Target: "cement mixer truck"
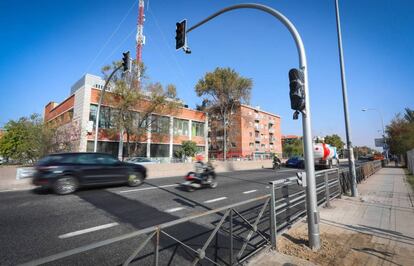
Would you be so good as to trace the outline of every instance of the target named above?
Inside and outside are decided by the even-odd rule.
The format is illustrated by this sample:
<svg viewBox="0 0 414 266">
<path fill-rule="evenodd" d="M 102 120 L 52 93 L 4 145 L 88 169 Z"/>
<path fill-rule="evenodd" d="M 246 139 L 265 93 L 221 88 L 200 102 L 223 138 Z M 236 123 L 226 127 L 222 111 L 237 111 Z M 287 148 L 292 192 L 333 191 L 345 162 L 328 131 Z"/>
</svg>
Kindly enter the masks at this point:
<svg viewBox="0 0 414 266">
<path fill-rule="evenodd" d="M 337 148 L 325 143 L 313 143 L 313 150 L 314 154 L 315 168 L 331 169 L 334 166 L 339 167 L 339 161 L 336 149 Z"/>
</svg>

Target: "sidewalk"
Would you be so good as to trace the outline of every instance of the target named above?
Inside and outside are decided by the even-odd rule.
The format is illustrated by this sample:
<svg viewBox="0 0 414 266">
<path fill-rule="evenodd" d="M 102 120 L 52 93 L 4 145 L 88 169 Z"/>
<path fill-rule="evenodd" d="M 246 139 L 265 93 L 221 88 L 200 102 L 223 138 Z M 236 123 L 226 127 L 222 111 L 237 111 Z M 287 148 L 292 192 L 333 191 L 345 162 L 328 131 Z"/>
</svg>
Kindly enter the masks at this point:
<svg viewBox="0 0 414 266">
<path fill-rule="evenodd" d="M 360 197 L 354 198 L 344 196 L 331 202 L 332 208 L 320 208 L 320 214 L 321 220 L 320 227 L 322 248 L 317 252 L 313 252 L 306 246 L 307 238 L 307 226 L 305 222 L 301 222 L 278 239 L 278 249 L 279 253 L 271 251 L 265 252 L 251 260 L 248 265 L 329 265 L 414 265 L 414 194 L 409 185 L 405 180 L 404 168 L 384 168 L 358 186 Z"/>
</svg>

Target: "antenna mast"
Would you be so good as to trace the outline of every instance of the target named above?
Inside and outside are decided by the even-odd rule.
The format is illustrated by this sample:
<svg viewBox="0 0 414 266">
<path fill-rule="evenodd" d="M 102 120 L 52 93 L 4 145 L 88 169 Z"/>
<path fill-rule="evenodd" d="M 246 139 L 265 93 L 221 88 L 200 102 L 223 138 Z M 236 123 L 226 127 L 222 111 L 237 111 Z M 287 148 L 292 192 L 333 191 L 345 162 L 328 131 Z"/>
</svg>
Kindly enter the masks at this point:
<svg viewBox="0 0 414 266">
<path fill-rule="evenodd" d="M 144 0 L 139 0 L 138 18 L 137 23 L 136 47 L 136 57 L 137 77 L 138 83 L 140 82 L 141 78 L 141 71 L 140 67 L 142 62 L 142 52 L 143 46 L 145 43 L 145 37 L 143 34 L 143 28 L 145 19 L 144 10 Z"/>
</svg>

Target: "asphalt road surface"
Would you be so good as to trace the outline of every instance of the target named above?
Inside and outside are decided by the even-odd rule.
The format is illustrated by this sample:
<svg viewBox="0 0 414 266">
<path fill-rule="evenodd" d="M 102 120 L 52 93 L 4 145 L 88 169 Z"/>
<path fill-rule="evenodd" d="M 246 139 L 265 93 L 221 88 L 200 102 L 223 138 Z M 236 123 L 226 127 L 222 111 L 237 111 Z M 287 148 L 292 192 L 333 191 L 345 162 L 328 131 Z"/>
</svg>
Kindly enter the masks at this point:
<svg viewBox="0 0 414 266">
<path fill-rule="evenodd" d="M 269 181 L 294 176 L 298 169 L 283 168 L 278 170 L 266 169 L 225 173 L 220 173 L 217 177 L 219 184 L 216 189 L 207 188 L 189 192 L 181 190 L 177 183 L 184 182 L 182 177 L 161 178 L 148 180 L 141 186 L 136 188 L 124 187 L 105 187 L 82 190 L 72 195 L 59 196 L 38 190 L 0 193 L 0 265 L 13 265 L 34 262 L 39 259 L 47 257 L 52 258 L 47 265 L 120 265 L 143 241 L 144 237 L 136 237 L 63 258 L 54 260 L 54 255 L 97 242 L 111 239 L 151 226 L 250 199 L 269 193 Z M 212 229 L 220 215 L 201 218 L 178 226 L 168 232 L 181 239 L 187 238 L 199 232 L 204 241 L 209 236 L 201 233 Z M 184 265 L 191 264 L 192 257 L 185 248 L 175 248 L 174 250 L 160 253 L 160 265 Z M 152 259 L 144 257 L 154 251 L 153 247 L 143 250 L 142 260 L 134 261 L 134 265 L 152 264 Z M 168 250 L 168 240 L 162 238 L 161 249 Z M 204 260 L 202 266 L 213 264 Z M 254 212 L 250 218 L 254 219 L 258 212 Z M 202 244 L 193 243 L 200 249 Z"/>
</svg>

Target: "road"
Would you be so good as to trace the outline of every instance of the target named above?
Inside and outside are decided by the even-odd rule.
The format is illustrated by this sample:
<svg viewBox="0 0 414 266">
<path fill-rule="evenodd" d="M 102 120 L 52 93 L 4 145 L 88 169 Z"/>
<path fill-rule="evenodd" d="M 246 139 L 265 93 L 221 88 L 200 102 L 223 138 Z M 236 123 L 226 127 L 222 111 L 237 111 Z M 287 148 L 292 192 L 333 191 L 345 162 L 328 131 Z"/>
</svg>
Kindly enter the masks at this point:
<svg viewBox="0 0 414 266">
<path fill-rule="evenodd" d="M 1 254 L 0 265 L 15 265 L 46 257 L 96 242 L 106 240 L 144 228 L 209 210 L 257 197 L 269 193 L 269 181 L 294 176 L 297 170 L 293 169 L 283 168 L 276 171 L 269 169 L 253 170 L 218 174 L 219 186 L 215 189 L 206 188 L 192 192 L 182 191 L 177 184 L 183 181 L 182 177 L 161 178 L 148 180 L 141 186 L 137 188 L 123 187 L 107 187 L 82 190 L 73 195 L 59 196 L 36 190 L 32 191 L 6 192 L 0 194 L 0 235 L 2 240 L 0 244 Z M 47 265 L 119 265 L 138 247 L 142 239 L 138 237 L 122 241 L 62 259 L 51 262 Z M 198 231 L 206 231 L 219 216 L 214 217 L 202 218 L 175 229 L 179 237 L 184 238 Z M 186 264 L 190 262 L 185 252 L 177 252 L 177 260 L 172 260 L 171 252 L 161 256 L 160 260 L 165 262 L 170 261 L 171 265 L 178 264 Z M 136 266 L 144 263 L 136 262 Z"/>
</svg>

